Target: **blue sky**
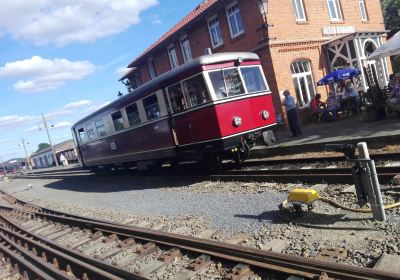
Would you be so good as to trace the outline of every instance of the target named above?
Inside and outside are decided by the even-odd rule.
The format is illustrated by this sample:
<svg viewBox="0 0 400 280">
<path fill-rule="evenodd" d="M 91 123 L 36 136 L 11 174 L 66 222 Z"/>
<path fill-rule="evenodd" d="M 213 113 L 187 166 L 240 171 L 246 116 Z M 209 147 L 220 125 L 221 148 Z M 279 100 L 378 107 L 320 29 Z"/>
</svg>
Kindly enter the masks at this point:
<svg viewBox="0 0 400 280">
<path fill-rule="evenodd" d="M 45 114 L 49 124 L 54 126 L 50 131 L 52 142 L 58 143 L 71 138 L 70 128 L 72 124 L 92 111 L 117 98 L 118 91 L 126 92 L 125 88 L 118 80 L 124 68 L 145 49 L 166 32 L 201 1 L 165 0 L 15 0 L 0 2 L 0 157 L 6 160 L 16 157 L 24 157 L 24 150 L 19 146 L 22 137 L 30 144 L 26 145 L 29 154 L 37 149 L 39 143 L 48 141 L 43 128 L 41 113 Z"/>
</svg>

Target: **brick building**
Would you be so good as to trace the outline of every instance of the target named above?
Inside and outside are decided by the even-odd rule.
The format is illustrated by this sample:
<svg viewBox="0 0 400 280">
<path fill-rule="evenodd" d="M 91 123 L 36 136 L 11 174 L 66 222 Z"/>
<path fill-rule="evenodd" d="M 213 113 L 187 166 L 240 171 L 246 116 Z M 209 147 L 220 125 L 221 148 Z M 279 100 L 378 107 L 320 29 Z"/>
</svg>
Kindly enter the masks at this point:
<svg viewBox="0 0 400 280">
<path fill-rule="evenodd" d="M 364 90 L 368 88 L 363 67 L 368 65 L 376 74 L 382 86 L 386 85 L 390 69 L 385 59 L 375 62 L 366 61 L 367 56 L 385 41 L 385 32 L 379 0 L 285 0 L 281 1 L 269 0 L 205 0 L 146 50 L 128 66 L 131 70 L 120 79 L 131 90 L 159 75 L 182 64 L 186 61 L 204 54 L 206 48 L 211 48 L 212 52 L 247 51 L 256 53 L 260 56 L 265 74 L 272 93 L 277 114 L 283 114 L 280 92 L 288 88 L 295 96 L 300 108 L 307 110 L 309 102 L 316 92 L 326 95 L 328 88 L 315 86 L 316 82 L 333 69 L 348 67 L 361 68 L 362 74 L 356 83 L 359 90 Z"/>
<path fill-rule="evenodd" d="M 37 152 L 30 154 L 30 162 L 32 167 L 36 169 L 50 167 L 55 166 L 53 155 L 51 147 L 49 147 Z M 61 154 L 63 154 L 69 163 L 78 163 L 78 159 L 74 143 L 72 139 L 59 143 L 54 145 L 54 151 L 56 155 L 59 165 L 62 165 L 59 159 Z"/>
</svg>

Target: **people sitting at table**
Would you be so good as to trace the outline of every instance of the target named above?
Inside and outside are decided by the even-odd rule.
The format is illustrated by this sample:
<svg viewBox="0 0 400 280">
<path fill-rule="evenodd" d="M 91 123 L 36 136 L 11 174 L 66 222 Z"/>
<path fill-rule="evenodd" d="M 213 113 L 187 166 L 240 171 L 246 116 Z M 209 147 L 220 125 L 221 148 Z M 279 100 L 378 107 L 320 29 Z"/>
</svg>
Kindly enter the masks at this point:
<svg viewBox="0 0 400 280">
<path fill-rule="evenodd" d="M 389 113 L 393 112 L 394 110 L 400 117 L 400 73 L 396 73 L 394 77 L 394 84 L 393 89 L 386 103 L 387 108 Z"/>
<path fill-rule="evenodd" d="M 321 94 L 316 94 L 314 98 L 311 100 L 310 105 L 313 114 L 317 116 L 316 120 L 323 120 L 323 121 L 327 119 L 327 116 L 328 112 L 326 108 L 326 104 L 320 100 L 321 98 Z"/>
<path fill-rule="evenodd" d="M 329 93 L 326 101 L 327 109 L 328 114 L 331 116 L 333 121 L 336 121 L 337 115 L 340 108 L 340 104 L 339 100 L 336 95 L 334 91 L 330 91 Z"/>
<path fill-rule="evenodd" d="M 349 112 L 352 109 L 353 113 L 357 113 L 358 108 L 360 107 L 360 98 L 357 91 L 356 90 L 350 80 L 346 81 L 342 100 L 343 106 L 346 111 L 347 111 L 347 116 Z"/>
</svg>

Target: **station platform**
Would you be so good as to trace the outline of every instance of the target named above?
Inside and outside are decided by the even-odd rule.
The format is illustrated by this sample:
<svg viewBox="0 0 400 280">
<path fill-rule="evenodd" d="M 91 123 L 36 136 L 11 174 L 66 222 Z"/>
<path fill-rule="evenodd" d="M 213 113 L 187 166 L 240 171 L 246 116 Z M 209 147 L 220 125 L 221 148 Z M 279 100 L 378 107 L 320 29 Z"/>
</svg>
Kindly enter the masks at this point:
<svg viewBox="0 0 400 280">
<path fill-rule="evenodd" d="M 324 147 L 326 143 L 351 143 L 366 142 L 370 146 L 378 147 L 390 144 L 400 144 L 400 118 L 393 114 L 382 120 L 370 122 L 363 120 L 361 113 L 350 117 L 339 118 L 336 122 L 322 122 L 309 124 L 301 127 L 303 136 L 290 138 L 291 132 L 287 129 L 281 129 L 276 133 L 277 141 L 270 146 L 255 146 L 251 151 L 251 157 L 265 157 L 277 155 L 306 152 L 323 151 L 328 150 Z"/>
</svg>

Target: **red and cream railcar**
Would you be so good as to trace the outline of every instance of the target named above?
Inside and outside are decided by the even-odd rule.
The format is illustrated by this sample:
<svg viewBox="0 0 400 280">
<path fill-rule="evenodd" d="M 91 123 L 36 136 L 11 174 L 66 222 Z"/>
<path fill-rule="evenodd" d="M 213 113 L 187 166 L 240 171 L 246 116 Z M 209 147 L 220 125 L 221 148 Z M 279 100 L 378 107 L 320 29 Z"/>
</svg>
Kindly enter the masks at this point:
<svg viewBox="0 0 400 280">
<path fill-rule="evenodd" d="M 243 158 L 257 138 L 276 124 L 275 114 L 270 91 L 267 84 L 257 55 L 250 53 L 220 53 L 202 56 L 159 76 L 77 122 L 72 129 L 82 164 L 87 167 L 104 168 L 113 165 L 137 163 L 141 166 L 188 160 L 217 160 L 224 157 Z"/>
</svg>

